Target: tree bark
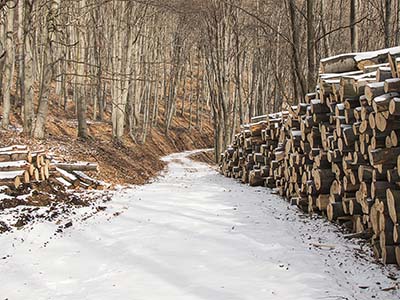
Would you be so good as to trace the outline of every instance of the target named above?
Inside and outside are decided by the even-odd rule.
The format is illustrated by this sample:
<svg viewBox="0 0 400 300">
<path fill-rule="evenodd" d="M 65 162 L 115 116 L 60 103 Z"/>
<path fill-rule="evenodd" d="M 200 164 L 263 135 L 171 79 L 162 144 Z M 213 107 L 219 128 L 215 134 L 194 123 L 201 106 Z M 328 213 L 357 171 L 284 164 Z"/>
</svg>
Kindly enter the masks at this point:
<svg viewBox="0 0 400 300">
<path fill-rule="evenodd" d="M 355 22 L 357 19 L 357 8 L 358 10 L 357 4 L 358 0 L 350 0 L 350 24 L 352 24 L 350 27 L 350 33 L 351 51 L 356 53 L 359 49 L 358 40 L 358 31 L 357 24 L 356 26 Z"/>
<path fill-rule="evenodd" d="M 10 121 L 11 101 L 11 90 L 13 81 L 13 77 L 15 56 L 14 37 L 13 39 L 14 31 L 14 8 L 10 7 L 7 11 L 7 19 L 5 33 L 6 36 L 5 49 L 6 54 L 5 55 L 4 76 L 2 81 L 3 87 L 3 111 L 2 128 L 7 129 Z"/>
<path fill-rule="evenodd" d="M 314 0 L 307 0 L 307 60 L 308 64 L 307 77 L 307 82 L 308 86 L 307 88 L 308 92 L 313 91 L 315 84 L 315 49 L 314 14 L 313 10 L 314 8 Z"/>
<path fill-rule="evenodd" d="M 391 6 L 392 2 L 391 0 L 385 0 L 385 9 L 384 28 L 384 36 L 385 40 L 384 42 L 385 48 L 389 48 L 391 45 L 391 24 L 392 14 L 391 10 L 392 10 Z"/>
<path fill-rule="evenodd" d="M 52 2 L 46 18 L 46 29 L 44 29 L 43 39 L 45 42 L 42 60 L 42 72 L 39 95 L 39 105 L 35 123 L 33 130 L 33 138 L 42 139 L 45 137 L 45 129 L 48 111 L 48 100 L 52 81 L 54 80 L 56 58 L 55 60 L 54 56 L 57 51 L 53 48 L 53 44 L 56 40 L 56 35 L 55 31 L 57 27 L 57 21 L 56 19 L 59 14 L 60 2 L 62 0 L 54 0 Z"/>
<path fill-rule="evenodd" d="M 24 38 L 23 55 L 24 59 L 21 61 L 21 65 L 23 77 L 23 81 L 24 93 L 22 98 L 24 99 L 24 131 L 26 135 L 31 135 L 32 131 L 34 118 L 33 101 L 34 94 L 33 87 L 34 80 L 33 67 L 34 63 L 33 58 L 32 46 L 32 42 L 30 34 L 32 29 L 32 12 L 34 3 L 33 1 L 25 0 L 24 3 Z"/>
</svg>

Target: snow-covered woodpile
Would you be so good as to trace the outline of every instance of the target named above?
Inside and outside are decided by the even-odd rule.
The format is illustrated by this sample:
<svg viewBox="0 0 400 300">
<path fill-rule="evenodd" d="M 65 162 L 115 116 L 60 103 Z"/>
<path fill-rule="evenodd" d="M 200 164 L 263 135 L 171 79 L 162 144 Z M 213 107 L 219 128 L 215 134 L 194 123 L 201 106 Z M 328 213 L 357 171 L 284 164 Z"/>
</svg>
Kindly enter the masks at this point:
<svg viewBox="0 0 400 300">
<path fill-rule="evenodd" d="M 84 172 L 89 171 L 94 172 L 98 172 L 98 165 L 94 163 L 84 162 L 65 162 L 58 158 L 43 151 L 32 151 L 25 145 L 14 145 L 12 146 L 0 148 L 0 186 L 6 187 L 12 190 L 17 190 L 21 187 L 34 187 L 36 183 L 46 182 L 50 184 L 59 186 L 68 189 L 74 189 L 78 188 L 89 189 L 103 189 L 105 184 L 89 176 Z"/>
<path fill-rule="evenodd" d="M 255 186 L 264 186 L 277 189 L 280 195 L 284 196 L 293 204 L 310 213 L 321 213 L 331 220 L 345 225 L 358 236 L 370 239 L 376 256 L 387 264 L 400 264 L 400 84 L 400 47 L 373 52 L 341 55 L 321 60 L 319 80 L 315 93 L 308 94 L 298 105 L 288 107 L 287 111 L 253 118 L 252 124 L 243 125 L 240 133 L 236 135 L 232 144 L 221 156 L 220 170 L 225 176 L 239 178 L 245 183 Z"/>
</svg>

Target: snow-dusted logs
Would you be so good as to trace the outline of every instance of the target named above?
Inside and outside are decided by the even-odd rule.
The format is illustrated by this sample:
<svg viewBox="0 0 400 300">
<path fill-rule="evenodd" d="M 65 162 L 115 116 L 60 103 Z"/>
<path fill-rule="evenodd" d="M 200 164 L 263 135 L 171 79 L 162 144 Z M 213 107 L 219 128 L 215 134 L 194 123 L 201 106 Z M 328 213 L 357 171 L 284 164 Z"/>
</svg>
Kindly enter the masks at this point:
<svg viewBox="0 0 400 300">
<path fill-rule="evenodd" d="M 253 118 L 253 124 L 243 126 L 231 145 L 221 156 L 221 171 L 224 175 L 240 179 L 244 182 L 253 185 L 265 185 L 288 199 L 294 205 L 307 212 L 324 214 L 331 220 L 343 224 L 357 235 L 369 238 L 377 257 L 381 258 L 385 263 L 400 263 L 400 213 L 400 75 L 400 47 L 365 53 L 346 54 L 322 60 L 317 88 L 314 93 L 307 94 L 299 104 L 287 107 L 287 112 Z"/>
<path fill-rule="evenodd" d="M 54 165 L 54 166 L 67 171 L 91 171 L 98 172 L 99 170 L 98 164 L 94 163 L 86 162 L 77 162 L 71 163 L 59 162 L 55 162 L 51 164 Z"/>
<path fill-rule="evenodd" d="M 97 163 L 83 162 L 61 162 L 52 160 L 51 155 L 47 155 L 46 151 L 42 150 L 38 151 L 31 151 L 27 146 L 21 145 L 15 145 L 6 147 L 0 148 L 0 186 L 6 186 L 13 189 L 17 189 L 22 185 L 29 185 L 34 183 L 46 181 L 51 184 L 55 184 L 67 188 L 104 189 L 104 184 L 88 176 L 83 171 L 99 172 Z"/>
<path fill-rule="evenodd" d="M 27 171 L 22 170 L 20 171 L 0 171 L 0 186 L 6 186 L 15 189 L 19 187 L 22 183 L 23 182 L 29 181 L 29 175 Z"/>
<path fill-rule="evenodd" d="M 249 183 L 253 186 L 271 185 L 275 185 L 274 173 L 278 171 L 279 162 L 284 158 L 284 149 L 279 146 L 280 131 L 288 114 L 287 112 L 277 114 L 273 114 L 257 117 L 253 119 L 254 123 L 242 126 L 240 133 L 236 135 L 232 144 L 221 156 L 221 172 L 226 176 L 241 179 L 242 182 Z M 273 149 L 281 149 L 274 154 Z"/>
<path fill-rule="evenodd" d="M 18 161 L 12 161 L 0 162 L 0 171 L 11 171 L 28 170 L 31 175 L 33 172 L 34 166 L 30 163 L 25 160 L 20 160 Z"/>
<path fill-rule="evenodd" d="M 30 162 L 32 161 L 32 156 L 30 152 L 26 150 L 16 150 L 14 151 L 8 151 L 0 152 L 0 162 L 16 161 L 23 160 Z"/>
</svg>

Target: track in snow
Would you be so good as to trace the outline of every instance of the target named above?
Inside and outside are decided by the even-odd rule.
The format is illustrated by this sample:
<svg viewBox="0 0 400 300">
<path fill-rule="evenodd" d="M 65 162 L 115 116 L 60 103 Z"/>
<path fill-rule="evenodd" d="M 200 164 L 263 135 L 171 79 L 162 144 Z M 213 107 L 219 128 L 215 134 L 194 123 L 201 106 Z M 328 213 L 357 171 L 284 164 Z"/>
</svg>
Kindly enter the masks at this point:
<svg viewBox="0 0 400 300">
<path fill-rule="evenodd" d="M 383 291 L 397 284 L 390 276 L 400 277 L 400 272 L 394 268 L 384 268 L 374 263 L 356 243 L 342 239 L 335 226 L 321 219 L 312 220 L 302 215 L 280 198 L 263 189 L 250 188 L 223 177 L 204 164 L 194 162 L 186 158 L 189 153 L 173 154 L 165 159 L 169 162 L 168 171 L 153 183 L 145 186 L 121 190 L 115 195 L 105 211 L 92 218 L 80 223 L 76 222 L 60 236 L 53 236 L 58 226 L 50 223 L 36 224 L 32 230 L 22 230 L 0 236 L 0 257 L 8 257 L 0 261 L 0 300 L 35 299 L 72 299 L 199 300 L 238 300 L 281 299 L 285 300 L 328 299 L 399 299 L 400 290 Z M 332 245 L 335 249 L 315 247 L 315 244 Z"/>
</svg>

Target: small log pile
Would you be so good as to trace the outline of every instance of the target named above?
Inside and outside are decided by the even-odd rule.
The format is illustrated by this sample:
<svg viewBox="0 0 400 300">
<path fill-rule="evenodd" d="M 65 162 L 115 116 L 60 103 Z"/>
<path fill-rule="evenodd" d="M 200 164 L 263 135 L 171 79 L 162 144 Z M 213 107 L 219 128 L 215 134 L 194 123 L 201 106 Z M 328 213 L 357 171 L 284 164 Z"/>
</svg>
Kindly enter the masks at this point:
<svg viewBox="0 0 400 300">
<path fill-rule="evenodd" d="M 297 105 L 288 107 L 287 111 L 253 118 L 252 123 L 241 127 L 241 132 L 235 136 L 233 143 L 221 156 L 220 172 L 229 177 L 239 178 L 253 186 L 264 186 L 276 189 L 279 194 L 287 198 L 290 202 L 308 213 L 318 213 L 324 215 L 330 220 L 344 225 L 356 235 L 370 240 L 377 258 L 381 258 L 385 264 L 400 264 L 400 77 L 400 47 L 371 52 L 341 55 L 321 60 L 318 84 L 314 93 L 307 94 Z"/>
<path fill-rule="evenodd" d="M 287 111 L 282 113 L 272 114 L 253 118 L 254 123 L 247 125 L 242 125 L 241 132 L 236 135 L 233 143 L 221 156 L 221 171 L 225 176 L 239 179 L 244 183 L 248 183 L 252 186 L 259 186 L 264 185 L 264 182 L 271 187 L 275 187 L 275 178 L 279 178 L 275 175 L 283 158 L 283 147 L 279 143 L 280 129 L 283 125 L 288 115 Z M 275 149 L 282 149 L 280 153 Z"/>
<path fill-rule="evenodd" d="M 46 182 L 67 189 L 75 189 L 79 188 L 88 189 L 104 189 L 105 184 L 88 176 L 85 172 L 99 172 L 98 165 L 94 163 L 82 162 L 77 162 L 71 163 L 60 161 L 43 151 L 32 151 L 25 145 L 15 145 L 1 148 L 0 149 L 0 186 L 6 187 L 12 190 L 17 190 L 21 187 L 34 187 L 36 184 Z"/>
</svg>

